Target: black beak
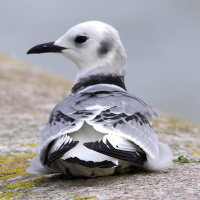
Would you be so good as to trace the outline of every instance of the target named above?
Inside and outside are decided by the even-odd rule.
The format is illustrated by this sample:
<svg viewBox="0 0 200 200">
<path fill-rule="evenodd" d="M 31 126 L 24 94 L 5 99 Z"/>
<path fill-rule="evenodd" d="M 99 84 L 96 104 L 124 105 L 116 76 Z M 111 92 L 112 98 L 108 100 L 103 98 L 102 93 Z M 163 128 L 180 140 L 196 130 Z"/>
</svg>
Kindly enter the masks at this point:
<svg viewBox="0 0 200 200">
<path fill-rule="evenodd" d="M 56 42 L 49 42 L 51 43 L 46 43 L 35 46 L 28 51 L 27 54 L 35 54 L 46 53 L 53 52 L 57 53 L 62 52 L 62 50 L 66 49 L 66 48 L 55 45 L 53 44 Z"/>
</svg>

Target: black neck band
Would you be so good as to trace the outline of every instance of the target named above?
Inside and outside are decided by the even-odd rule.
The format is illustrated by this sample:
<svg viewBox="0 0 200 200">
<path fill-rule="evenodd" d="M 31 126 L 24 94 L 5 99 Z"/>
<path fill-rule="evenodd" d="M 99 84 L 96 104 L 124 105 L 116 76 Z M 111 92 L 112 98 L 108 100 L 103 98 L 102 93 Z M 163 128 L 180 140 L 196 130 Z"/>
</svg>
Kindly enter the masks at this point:
<svg viewBox="0 0 200 200">
<path fill-rule="evenodd" d="M 72 87 L 71 91 L 72 93 L 76 93 L 81 90 L 89 86 L 100 84 L 106 84 L 115 85 L 120 87 L 126 90 L 126 88 L 124 82 L 124 77 L 122 76 L 110 75 L 97 74 L 99 75 L 91 75 L 87 77 L 83 78 L 82 78 Z"/>
</svg>

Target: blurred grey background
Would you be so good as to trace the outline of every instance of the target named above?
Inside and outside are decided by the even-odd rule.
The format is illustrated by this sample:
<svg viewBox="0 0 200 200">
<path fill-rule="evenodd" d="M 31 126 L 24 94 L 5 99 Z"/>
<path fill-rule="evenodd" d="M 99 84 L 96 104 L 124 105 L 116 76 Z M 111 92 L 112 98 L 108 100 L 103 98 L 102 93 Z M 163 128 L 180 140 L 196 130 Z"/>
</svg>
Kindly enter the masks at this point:
<svg viewBox="0 0 200 200">
<path fill-rule="evenodd" d="M 64 77 L 74 79 L 77 71 L 76 65 L 64 57 L 54 54 L 26 55 L 26 53 L 29 49 L 37 44 L 54 41 L 64 34 L 68 29 L 77 24 L 85 21 L 94 20 L 102 21 L 109 24 L 118 30 L 125 49 L 128 56 L 128 61 L 125 81 L 129 92 L 139 97 L 151 106 L 175 116 L 188 119 L 200 124 L 200 17 L 200 0 L 165 0 L 161 1 L 157 0 L 103 0 L 99 1 L 89 0 L 85 1 L 77 0 L 56 0 L 52 1 L 46 0 L 0 0 L 0 53 L 2 53 L 27 62 L 34 66 L 38 66 L 44 70 L 54 73 L 63 75 Z"/>
</svg>

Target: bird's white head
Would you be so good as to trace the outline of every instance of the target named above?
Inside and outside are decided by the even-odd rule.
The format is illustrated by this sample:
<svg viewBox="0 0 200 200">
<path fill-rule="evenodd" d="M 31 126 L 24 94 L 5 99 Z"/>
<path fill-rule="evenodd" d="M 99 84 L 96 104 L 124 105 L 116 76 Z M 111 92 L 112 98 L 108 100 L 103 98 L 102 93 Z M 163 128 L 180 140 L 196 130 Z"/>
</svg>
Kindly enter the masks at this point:
<svg viewBox="0 0 200 200">
<path fill-rule="evenodd" d="M 100 73 L 107 74 L 115 74 L 119 76 L 124 76 L 125 67 L 126 63 L 126 54 L 119 37 L 118 32 L 114 28 L 109 25 L 102 22 L 96 21 L 89 21 L 77 25 L 73 27 L 65 34 L 57 40 L 55 42 L 38 45 L 29 50 L 28 54 L 35 53 L 39 53 L 52 52 L 59 53 L 65 56 L 74 62 L 78 67 L 79 71 L 77 76 L 77 80 L 78 79 L 85 76 L 92 75 Z"/>
</svg>

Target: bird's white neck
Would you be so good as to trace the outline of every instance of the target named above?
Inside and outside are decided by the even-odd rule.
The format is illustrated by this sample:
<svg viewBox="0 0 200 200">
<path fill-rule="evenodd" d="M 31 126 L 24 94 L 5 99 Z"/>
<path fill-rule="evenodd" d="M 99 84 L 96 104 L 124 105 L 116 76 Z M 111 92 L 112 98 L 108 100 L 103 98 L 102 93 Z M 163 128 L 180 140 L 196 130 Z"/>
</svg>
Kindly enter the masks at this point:
<svg viewBox="0 0 200 200">
<path fill-rule="evenodd" d="M 121 52 L 120 49 L 114 49 L 116 50 L 107 55 L 98 58 L 94 55 L 95 56 L 91 55 L 91 57 L 94 57 L 94 63 L 91 59 L 90 62 L 83 63 L 85 62 L 78 63 L 80 62 L 75 62 L 77 65 L 79 70 L 76 77 L 75 82 L 75 84 L 82 78 L 93 75 L 105 75 L 111 74 L 114 76 L 118 76 L 123 77 L 125 76 L 126 60 L 126 55 L 124 50 L 122 48 Z"/>
</svg>

